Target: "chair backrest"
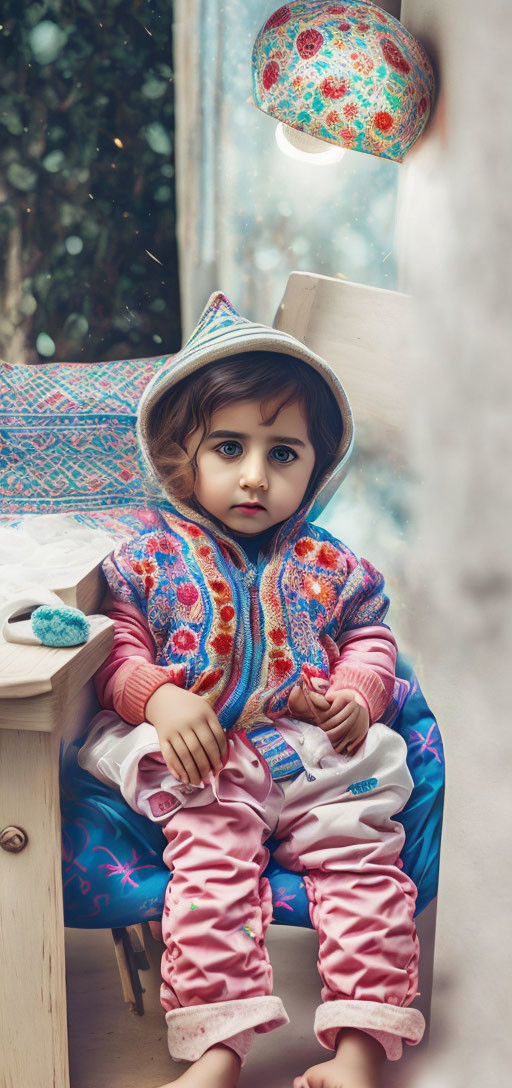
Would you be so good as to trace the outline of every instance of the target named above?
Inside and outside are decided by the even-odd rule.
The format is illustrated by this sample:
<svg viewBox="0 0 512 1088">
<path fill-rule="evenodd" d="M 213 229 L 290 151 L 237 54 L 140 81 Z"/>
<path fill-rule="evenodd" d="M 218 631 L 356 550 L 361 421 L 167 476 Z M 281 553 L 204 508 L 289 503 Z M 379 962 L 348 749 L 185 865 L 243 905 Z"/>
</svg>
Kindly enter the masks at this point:
<svg viewBox="0 0 512 1088">
<path fill-rule="evenodd" d="M 383 441 L 392 445 L 395 454 L 403 457 L 408 391 L 407 345 L 410 333 L 411 299 L 405 294 L 305 272 L 292 272 L 274 320 L 274 326 L 295 336 L 330 363 L 345 387 L 358 424 L 378 430 Z"/>
</svg>

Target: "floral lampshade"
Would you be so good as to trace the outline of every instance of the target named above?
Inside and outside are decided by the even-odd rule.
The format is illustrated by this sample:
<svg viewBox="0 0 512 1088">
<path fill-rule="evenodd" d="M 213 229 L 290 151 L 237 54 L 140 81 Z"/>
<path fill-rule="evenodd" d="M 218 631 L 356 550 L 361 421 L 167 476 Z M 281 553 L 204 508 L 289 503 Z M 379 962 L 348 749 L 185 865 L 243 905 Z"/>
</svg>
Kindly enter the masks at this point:
<svg viewBox="0 0 512 1088">
<path fill-rule="evenodd" d="M 269 17 L 257 36 L 252 53 L 253 99 L 257 107 L 291 129 L 342 148 L 360 151 L 400 162 L 418 138 L 428 120 L 434 92 L 434 77 L 431 64 L 423 48 L 399 21 L 373 3 L 362 0 L 344 0 L 340 4 L 328 0 L 313 0 L 309 2 L 294 2 L 282 6 Z"/>
</svg>

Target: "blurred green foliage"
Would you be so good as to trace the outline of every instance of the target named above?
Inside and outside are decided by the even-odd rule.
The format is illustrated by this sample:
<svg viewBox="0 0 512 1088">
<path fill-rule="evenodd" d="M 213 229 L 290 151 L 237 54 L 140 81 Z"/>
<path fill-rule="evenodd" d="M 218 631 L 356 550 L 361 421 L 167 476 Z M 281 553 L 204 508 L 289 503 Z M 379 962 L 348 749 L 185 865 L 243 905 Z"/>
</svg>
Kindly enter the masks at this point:
<svg viewBox="0 0 512 1088">
<path fill-rule="evenodd" d="M 18 0 L 1 0 L 0 23 L 0 356 L 14 363 L 72 359 L 85 361 L 158 355 L 176 350 L 180 345 L 179 292 L 175 233 L 174 108 L 172 61 L 172 4 L 167 0 L 40 0 L 23 4 Z"/>
</svg>

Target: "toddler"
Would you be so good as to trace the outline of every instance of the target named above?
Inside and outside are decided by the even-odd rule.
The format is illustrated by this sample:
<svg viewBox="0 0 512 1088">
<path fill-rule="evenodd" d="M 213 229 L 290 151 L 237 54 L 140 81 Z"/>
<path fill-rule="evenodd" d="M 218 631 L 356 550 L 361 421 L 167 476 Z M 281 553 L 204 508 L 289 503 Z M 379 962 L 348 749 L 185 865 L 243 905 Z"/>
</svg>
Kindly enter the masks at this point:
<svg viewBox="0 0 512 1088">
<path fill-rule="evenodd" d="M 352 414 L 342 385 L 326 363 L 293 337 L 242 319 L 221 292 L 212 296 L 189 342 L 151 381 L 138 404 L 138 440 L 148 469 L 162 490 L 161 526 L 120 545 L 102 564 L 109 588 L 104 608 L 115 623 L 114 648 L 94 679 L 101 707 L 78 759 L 84 768 L 119 789 L 131 807 L 161 825 L 167 842 L 163 856 L 171 872 L 164 905 L 161 1002 L 165 1011 L 171 1057 L 193 1063 L 176 1081 L 183 1088 L 233 1088 L 255 1037 L 289 1022 L 281 1000 L 272 994 L 272 972 L 263 939 L 272 914 L 271 890 L 264 873 L 269 855 L 265 842 L 272 834 L 278 862 L 302 874 L 319 943 L 318 966 L 324 989 L 313 1027 L 319 1043 L 334 1055 L 294 1078 L 293 1088 L 377 1088 L 383 1060 L 400 1058 L 403 1041 L 418 1043 L 425 1027 L 421 1012 L 409 1007 L 417 993 L 418 943 L 413 921 L 417 888 L 399 866 L 404 830 L 392 817 L 404 807 L 412 788 L 403 739 L 380 720 L 393 701 L 396 642 L 384 620 L 389 604 L 380 574 L 312 520 L 339 486 L 353 443 Z"/>
</svg>

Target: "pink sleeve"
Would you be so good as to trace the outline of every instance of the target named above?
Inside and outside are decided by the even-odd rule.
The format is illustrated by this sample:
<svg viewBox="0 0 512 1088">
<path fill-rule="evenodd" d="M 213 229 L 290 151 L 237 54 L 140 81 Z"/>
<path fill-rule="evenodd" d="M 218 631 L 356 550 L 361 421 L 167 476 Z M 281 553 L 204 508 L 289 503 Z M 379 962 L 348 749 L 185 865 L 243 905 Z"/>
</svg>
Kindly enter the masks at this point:
<svg viewBox="0 0 512 1088">
<path fill-rule="evenodd" d="M 392 695 L 394 688 L 397 645 L 391 630 L 386 626 L 378 624 L 352 629 L 344 632 L 337 640 L 340 656 L 330 665 L 330 685 L 326 692 L 330 694 L 345 688 L 356 690 L 362 695 L 367 704 L 371 723 L 380 719 Z"/>
<path fill-rule="evenodd" d="M 155 646 L 150 630 L 140 611 L 132 604 L 111 599 L 105 613 L 115 623 L 113 647 L 107 659 L 94 675 L 94 684 L 98 700 L 101 706 L 109 710 L 114 709 L 129 724 L 137 725 L 145 720 L 145 707 L 150 697 L 158 687 L 169 681 L 183 687 L 184 679 L 184 666 L 159 666 L 155 664 Z"/>
</svg>

